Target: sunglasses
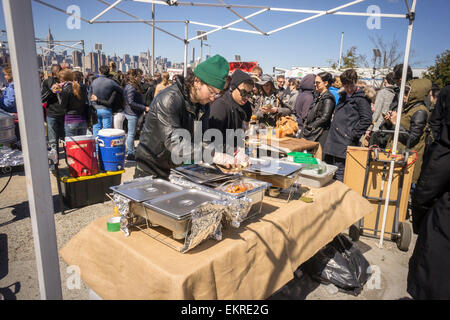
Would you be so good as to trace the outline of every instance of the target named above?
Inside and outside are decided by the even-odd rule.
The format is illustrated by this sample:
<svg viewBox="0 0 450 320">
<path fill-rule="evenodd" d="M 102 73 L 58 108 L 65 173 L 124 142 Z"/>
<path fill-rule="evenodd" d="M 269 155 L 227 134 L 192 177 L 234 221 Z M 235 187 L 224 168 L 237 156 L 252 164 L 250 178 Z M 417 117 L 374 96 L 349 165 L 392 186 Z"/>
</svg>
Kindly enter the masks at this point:
<svg viewBox="0 0 450 320">
<path fill-rule="evenodd" d="M 237 88 L 242 98 L 250 98 L 253 94 L 253 92 L 251 91 L 245 91 L 247 90 Z"/>
</svg>

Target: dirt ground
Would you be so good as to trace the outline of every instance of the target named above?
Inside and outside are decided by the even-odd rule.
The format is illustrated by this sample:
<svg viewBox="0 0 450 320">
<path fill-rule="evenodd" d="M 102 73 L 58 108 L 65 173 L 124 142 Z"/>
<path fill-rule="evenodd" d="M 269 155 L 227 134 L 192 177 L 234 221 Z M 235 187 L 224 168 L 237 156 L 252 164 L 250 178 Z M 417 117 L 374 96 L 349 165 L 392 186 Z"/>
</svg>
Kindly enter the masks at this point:
<svg viewBox="0 0 450 320">
<path fill-rule="evenodd" d="M 34 300 L 40 298 L 33 237 L 24 172 L 13 173 L 12 178 L 5 190 L 0 195 L 0 299 Z M 401 252 L 392 241 L 384 241 L 383 248 L 378 248 L 379 240 L 363 236 L 355 244 L 361 251 L 370 264 L 374 274 L 365 285 L 363 291 L 357 296 L 342 292 L 338 292 L 336 287 L 320 284 L 301 272 L 296 272 L 294 279 L 273 295 L 270 299 L 319 300 L 392 300 L 410 298 L 406 290 L 406 284 L 408 269 L 408 262 L 413 250 L 417 238 L 414 234 L 408 252 Z M 50 173 L 55 214 L 55 221 L 58 249 L 62 248 L 69 240 L 83 228 L 96 219 L 113 213 L 113 206 L 111 201 L 97 204 L 77 209 L 66 209 L 66 214 L 62 216 L 58 198 L 58 191 L 55 177 Z M 63 299 L 74 300 L 83 300 L 93 298 L 90 289 L 82 282 L 80 288 L 69 289 L 68 280 L 72 272 L 60 257 L 60 270 Z M 131 180 L 134 173 L 134 161 L 126 164 L 126 171 L 122 176 L 122 181 Z M 6 184 L 10 175 L 0 175 L 0 191 Z M 343 233 L 348 234 L 348 230 Z"/>
</svg>

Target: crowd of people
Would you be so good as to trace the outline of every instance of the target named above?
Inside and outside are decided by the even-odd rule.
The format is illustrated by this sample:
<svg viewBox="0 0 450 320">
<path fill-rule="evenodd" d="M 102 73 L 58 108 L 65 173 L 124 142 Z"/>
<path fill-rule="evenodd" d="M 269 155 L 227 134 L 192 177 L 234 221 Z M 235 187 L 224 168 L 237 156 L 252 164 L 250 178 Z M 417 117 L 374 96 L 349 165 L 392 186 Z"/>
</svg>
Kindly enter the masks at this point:
<svg viewBox="0 0 450 320">
<path fill-rule="evenodd" d="M 299 128 L 296 137 L 318 142 L 323 150 L 323 161 L 338 167 L 334 178 L 343 182 L 348 146 L 375 146 L 384 149 L 393 147 L 393 130 L 397 121 L 397 109 L 399 104 L 403 65 L 397 65 L 385 78 L 381 87 L 374 87 L 363 82 L 353 68 L 338 74 L 323 72 L 305 75 L 302 79 L 294 78 L 286 79 L 284 75 L 278 75 L 275 79 L 257 66 L 250 73 L 237 69 L 230 75 L 228 62 L 218 54 L 199 64 L 194 70 L 188 69 L 187 75 L 170 78 L 167 72 L 150 77 L 137 68 L 124 73 L 117 72 L 114 63 L 99 67 L 99 75 L 87 74 L 53 65 L 49 76 L 41 81 L 42 101 L 49 148 L 58 151 L 58 142 L 66 137 L 90 133 L 96 136 L 101 129 L 110 128 L 125 129 L 127 133 L 126 143 L 127 161 L 136 161 L 135 178 L 151 175 L 167 179 L 171 169 L 179 165 L 173 161 L 175 152 L 181 154 L 187 141 L 173 138 L 177 129 L 184 129 L 193 135 L 187 159 L 199 148 L 207 149 L 209 143 L 193 139 L 197 123 L 201 123 L 202 134 L 208 129 L 217 129 L 225 138 L 228 130 L 247 130 L 252 121 L 258 121 L 260 126 L 273 127 L 282 116 L 291 116 L 296 120 Z M 450 190 L 448 163 L 450 152 L 449 131 L 450 127 L 449 86 L 441 89 L 426 79 L 413 79 L 412 69 L 408 66 L 400 125 L 398 152 L 409 149 L 417 155 L 413 177 L 412 194 L 413 230 L 420 235 L 410 265 L 408 289 L 414 298 L 450 296 L 448 286 L 444 287 L 438 278 L 432 278 L 426 269 L 431 268 L 445 272 L 448 281 L 449 255 L 443 257 L 430 246 L 435 245 L 448 253 Z M 234 139 L 232 146 L 223 140 L 225 149 L 211 153 L 214 163 L 227 167 L 239 166 L 248 161 L 248 156 Z M 17 113 L 11 67 L 4 67 L 3 71 L 7 84 L 0 99 L 0 108 L 11 114 Z"/>
</svg>

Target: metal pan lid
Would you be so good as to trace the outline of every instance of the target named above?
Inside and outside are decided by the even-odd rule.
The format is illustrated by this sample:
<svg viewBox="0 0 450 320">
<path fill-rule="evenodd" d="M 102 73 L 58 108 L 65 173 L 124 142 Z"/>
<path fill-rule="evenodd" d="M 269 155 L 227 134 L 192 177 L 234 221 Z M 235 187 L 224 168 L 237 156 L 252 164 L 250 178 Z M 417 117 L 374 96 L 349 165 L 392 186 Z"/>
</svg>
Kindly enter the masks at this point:
<svg viewBox="0 0 450 320">
<path fill-rule="evenodd" d="M 136 202 L 141 202 L 153 199 L 167 194 L 179 192 L 179 191 L 183 190 L 183 187 L 174 184 L 165 180 L 161 179 L 155 179 L 148 181 L 139 181 L 127 183 L 118 186 L 110 187 L 113 191 L 130 199 Z"/>
<path fill-rule="evenodd" d="M 220 196 L 195 189 L 191 189 L 185 190 L 176 193 L 170 194 L 143 202 L 144 206 L 148 208 L 177 220 L 182 220 L 188 217 L 197 207 L 206 202 L 210 202 L 221 199 Z"/>
</svg>

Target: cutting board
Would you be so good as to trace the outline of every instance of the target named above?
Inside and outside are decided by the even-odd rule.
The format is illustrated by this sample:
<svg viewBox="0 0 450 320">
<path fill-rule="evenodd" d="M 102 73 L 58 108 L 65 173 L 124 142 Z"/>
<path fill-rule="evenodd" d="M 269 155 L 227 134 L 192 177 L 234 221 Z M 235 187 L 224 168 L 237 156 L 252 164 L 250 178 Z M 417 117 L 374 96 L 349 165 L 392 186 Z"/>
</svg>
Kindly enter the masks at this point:
<svg viewBox="0 0 450 320">
<path fill-rule="evenodd" d="M 268 145 L 274 145 L 279 147 L 288 149 L 292 152 L 301 152 L 305 150 L 309 151 L 313 151 L 314 158 L 322 159 L 322 150 L 319 142 L 310 141 L 303 138 L 299 139 L 300 138 L 285 137 L 280 139 L 275 140 L 275 139 L 268 140 Z"/>
</svg>

